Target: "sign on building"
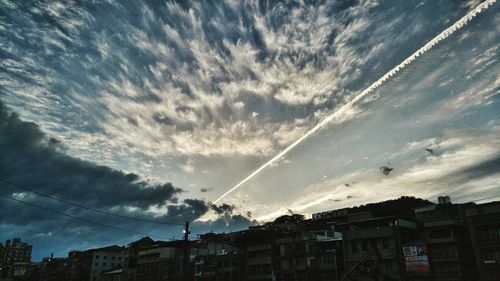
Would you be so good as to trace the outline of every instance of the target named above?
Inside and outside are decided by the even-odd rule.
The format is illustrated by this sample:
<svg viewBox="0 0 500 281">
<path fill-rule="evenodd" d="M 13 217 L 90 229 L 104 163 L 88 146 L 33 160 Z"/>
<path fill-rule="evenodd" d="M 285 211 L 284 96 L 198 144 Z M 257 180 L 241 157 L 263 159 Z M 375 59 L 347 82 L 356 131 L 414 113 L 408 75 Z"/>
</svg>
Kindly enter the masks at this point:
<svg viewBox="0 0 500 281">
<path fill-rule="evenodd" d="M 428 256 L 427 245 L 414 245 L 412 246 L 407 246 L 403 247 L 403 253 L 404 253 L 406 269 L 407 273 L 426 274 L 430 273 L 430 268 Z"/>
</svg>

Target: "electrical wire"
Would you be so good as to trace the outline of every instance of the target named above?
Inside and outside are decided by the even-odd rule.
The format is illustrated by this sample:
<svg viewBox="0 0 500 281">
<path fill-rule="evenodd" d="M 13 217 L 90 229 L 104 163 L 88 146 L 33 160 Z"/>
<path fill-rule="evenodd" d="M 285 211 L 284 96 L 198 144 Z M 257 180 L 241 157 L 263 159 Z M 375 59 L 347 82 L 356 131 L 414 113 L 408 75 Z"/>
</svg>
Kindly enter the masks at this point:
<svg viewBox="0 0 500 281">
<path fill-rule="evenodd" d="M 157 224 L 168 225 L 183 226 L 184 224 L 151 220 L 134 217 L 127 216 L 109 212 L 102 210 L 89 207 L 76 203 L 68 201 L 46 194 L 21 185 L 17 184 L 1 179 L 0 178 L 0 182 L 1 182 L 19 189 L 27 191 L 49 199 L 57 201 L 62 203 L 80 208 L 98 213 L 110 216 L 118 217 L 119 218 L 142 222 L 153 223 Z"/>
<path fill-rule="evenodd" d="M 476 202 L 486 200 L 500 197 L 500 193 L 499 195 L 493 196 L 488 197 L 484 198 L 477 199 L 471 202 Z"/>
<path fill-rule="evenodd" d="M 149 234 L 136 231 L 130 230 L 123 228 L 109 225 L 78 217 L 65 213 L 58 211 L 45 207 L 29 202 L 28 202 L 21 200 L 2 194 L 0 194 L 0 197 L 2 197 L 25 205 L 41 209 L 47 211 L 76 220 L 95 225 L 102 227 L 129 233 L 138 234 L 152 237 Z"/>
</svg>

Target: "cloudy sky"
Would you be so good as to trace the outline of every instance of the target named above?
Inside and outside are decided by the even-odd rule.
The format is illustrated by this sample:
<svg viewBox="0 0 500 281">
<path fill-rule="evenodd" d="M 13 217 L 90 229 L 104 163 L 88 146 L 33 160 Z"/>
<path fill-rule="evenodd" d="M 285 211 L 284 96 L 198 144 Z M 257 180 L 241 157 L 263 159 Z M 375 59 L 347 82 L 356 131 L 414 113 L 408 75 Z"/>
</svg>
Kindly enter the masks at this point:
<svg viewBox="0 0 500 281">
<path fill-rule="evenodd" d="M 393 0 L 325 1 L 122 1 L 107 0 L 69 1 L 0 1 L 0 178 L 67 201 L 114 213 L 178 223 L 199 218 L 193 234 L 211 230 L 226 231 L 247 226 L 254 220 L 268 220 L 291 211 L 306 214 L 407 195 L 433 199 L 439 195 L 451 195 L 453 201 L 462 202 L 499 195 L 500 169 L 500 5 L 490 0 L 491 5 L 387 80 L 310 137 L 212 206 L 214 201 L 323 120 L 343 107 L 370 85 L 485 1 L 428 0 L 420 1 Z M 20 236 L 35 244 L 35 257 L 112 243 L 123 244 L 142 236 L 86 224 L 5 198 L 0 200 L 0 239 Z M 179 236 L 182 227 L 147 224 L 110 217 L 42 197 L 6 184 L 0 184 L 2 195 L 94 221 L 149 234 L 160 240 Z M 388 175 L 383 175 L 378 168 L 386 164 L 395 169 Z"/>
</svg>

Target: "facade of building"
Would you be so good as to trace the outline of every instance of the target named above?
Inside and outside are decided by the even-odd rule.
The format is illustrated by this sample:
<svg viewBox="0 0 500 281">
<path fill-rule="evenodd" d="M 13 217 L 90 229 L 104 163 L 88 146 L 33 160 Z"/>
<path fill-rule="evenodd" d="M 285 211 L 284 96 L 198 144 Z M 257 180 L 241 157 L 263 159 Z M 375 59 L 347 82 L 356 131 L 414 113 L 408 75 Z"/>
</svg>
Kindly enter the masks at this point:
<svg viewBox="0 0 500 281">
<path fill-rule="evenodd" d="M 500 202 L 493 202 L 469 207 L 465 211 L 468 227 L 468 231 L 470 235 L 479 276 L 479 280 L 484 281 L 500 281 Z"/>
<path fill-rule="evenodd" d="M 101 281 L 127 281 L 129 280 L 129 276 L 127 273 L 127 269 L 125 268 L 119 268 L 121 269 L 116 269 L 108 271 L 103 272 L 101 277 Z M 133 280 L 135 279 L 130 279 Z"/>
<path fill-rule="evenodd" d="M 21 242 L 21 238 L 14 238 L 11 240 L 7 240 L 4 247 L 2 260 L 3 264 L 7 265 L 11 264 L 15 262 L 31 262 L 31 258 L 32 246 L 25 242 Z"/>
<path fill-rule="evenodd" d="M 417 228 L 417 224 L 409 219 L 396 217 L 387 217 L 367 219 L 361 219 L 365 216 L 353 216 L 350 222 L 341 224 L 344 253 L 344 262 L 346 271 L 343 275 L 347 275 L 354 280 L 390 280 L 399 281 L 407 280 L 406 276 L 405 263 L 403 252 L 403 246 L 418 237 Z"/>
<path fill-rule="evenodd" d="M 238 281 L 241 279 L 240 272 L 241 259 L 240 258 L 240 249 L 235 244 L 233 240 L 234 236 L 231 235 L 208 233 L 200 236 L 199 245 L 200 249 L 204 249 L 206 250 L 195 257 L 195 280 L 200 281 Z"/>
<path fill-rule="evenodd" d="M 5 250 L 4 245 L 3 247 L 3 243 L 0 243 L 0 279 L 3 275 L 3 273 L 2 273 L 4 270 L 3 258 Z"/>
<path fill-rule="evenodd" d="M 118 246 L 112 246 L 82 251 L 74 251 L 69 253 L 68 260 L 68 280 L 73 281 L 101 281 L 102 277 L 102 273 L 108 271 L 125 267 L 128 264 L 129 252 L 127 248 Z"/>
<path fill-rule="evenodd" d="M 425 207 L 415 209 L 416 218 L 422 225 L 421 236 L 429 248 L 429 256 L 433 279 L 437 281 L 444 280 L 462 281 L 474 280 L 477 278 L 477 274 L 472 246 L 465 215 L 465 209 L 474 205 L 473 203 L 461 204 L 452 204 L 448 197 L 439 197 L 439 204 L 435 204 Z"/>
<path fill-rule="evenodd" d="M 199 248 L 196 241 L 188 241 L 189 255 L 187 258 L 187 264 L 185 259 L 186 247 L 186 241 L 172 241 L 168 242 L 158 241 L 157 243 L 148 249 L 146 249 L 139 251 L 137 259 L 137 271 L 136 280 L 147 281 L 174 280 L 172 281 L 190 280 L 194 280 L 194 265 L 195 257 L 202 253 Z"/>
<path fill-rule="evenodd" d="M 211 233 L 200 236 L 199 247 L 206 249 L 205 254 L 197 257 L 195 274 L 196 280 L 273 280 L 278 281 L 285 280 L 289 281 L 296 280 L 334 280 L 342 270 L 342 247 L 341 234 L 332 230 L 330 226 L 323 222 L 297 219 L 292 216 L 281 221 L 266 224 L 261 226 L 251 227 L 247 230 L 228 234 L 215 234 Z"/>
<path fill-rule="evenodd" d="M 341 271 L 342 251 L 342 237 L 340 233 L 328 230 L 318 231 L 307 231 L 303 230 L 290 233 L 284 237 L 277 238 L 276 242 L 278 250 L 275 265 L 276 263 L 275 276 L 276 280 L 290 281 L 295 280 L 335 280 Z"/>
<path fill-rule="evenodd" d="M 253 243 L 247 246 L 245 253 L 247 279 L 250 280 L 262 281 L 267 280 L 272 280 L 275 273 L 274 269 L 275 267 L 273 264 L 273 251 L 274 249 L 272 241 L 263 241 L 259 243 Z"/>
<path fill-rule="evenodd" d="M 157 243 L 149 237 L 145 237 L 133 242 L 128 245 L 129 257 L 126 269 L 123 274 L 127 276 L 126 279 L 129 280 L 136 280 L 137 270 L 137 261 L 138 255 L 141 250 L 145 250 L 152 247 Z"/>
<path fill-rule="evenodd" d="M 67 262 L 67 258 L 54 258 L 52 255 L 51 257 L 43 258 L 42 262 L 38 263 L 36 267 L 36 280 L 41 281 L 63 281 L 67 280 L 66 275 Z"/>
<path fill-rule="evenodd" d="M 0 273 L 1 275 L 0 277 L 6 278 L 19 279 L 26 275 L 26 271 L 27 272 L 31 265 L 31 258 L 32 246 L 25 242 L 21 242 L 21 238 L 14 238 L 11 240 L 7 240 L 3 249 L 3 254 L 1 257 L 1 265 L 2 269 Z"/>
<path fill-rule="evenodd" d="M 279 217 L 275 221 L 236 232 L 218 234 L 210 233 L 202 235 L 195 241 L 155 241 L 148 237 L 135 241 L 126 247 L 114 246 L 70 252 L 67 258 L 44 258 L 42 262 L 31 263 L 31 246 L 17 238 L 9 241 L 0 249 L 1 272 L 0 281 L 160 281 L 164 280 L 203 281 L 324 281 L 328 280 L 385 281 L 500 281 L 500 202 L 455 204 L 451 203 L 448 197 L 440 197 L 437 204 L 419 201 L 412 201 L 407 198 L 400 202 L 396 200 L 315 214 L 312 219 L 306 220 L 303 216 L 295 214 Z"/>
</svg>

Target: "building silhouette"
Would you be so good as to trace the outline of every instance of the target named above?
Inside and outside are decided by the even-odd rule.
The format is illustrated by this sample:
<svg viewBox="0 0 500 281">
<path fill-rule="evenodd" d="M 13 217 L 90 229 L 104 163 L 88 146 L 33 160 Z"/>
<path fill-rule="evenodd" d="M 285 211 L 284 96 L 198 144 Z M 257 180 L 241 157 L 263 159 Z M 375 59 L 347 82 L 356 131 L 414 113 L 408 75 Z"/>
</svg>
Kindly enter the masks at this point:
<svg viewBox="0 0 500 281">
<path fill-rule="evenodd" d="M 21 242 L 21 238 L 14 238 L 11 240 L 6 240 L 4 247 L 0 247 L 0 253 L 2 254 L 0 257 L 0 278 L 13 279 L 20 279 L 25 276 L 28 270 L 31 265 L 31 258 L 32 246 L 25 242 Z"/>
<path fill-rule="evenodd" d="M 317 213 L 310 220 L 299 214 L 285 215 L 265 224 L 230 233 L 207 233 L 192 241 L 158 241 L 145 237 L 126 246 L 113 246 L 70 252 L 67 258 L 45 258 L 41 263 L 31 263 L 31 246 L 17 238 L 0 245 L 1 280 L 46 281 L 262 281 L 324 281 L 328 280 L 385 281 L 500 281 L 500 202 L 455 204 L 447 197 L 440 197 L 437 204 L 425 200 L 409 197 L 403 197 L 398 199 Z"/>
</svg>

